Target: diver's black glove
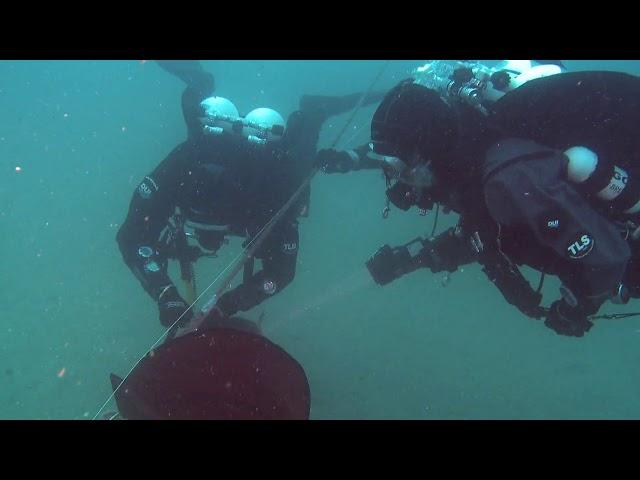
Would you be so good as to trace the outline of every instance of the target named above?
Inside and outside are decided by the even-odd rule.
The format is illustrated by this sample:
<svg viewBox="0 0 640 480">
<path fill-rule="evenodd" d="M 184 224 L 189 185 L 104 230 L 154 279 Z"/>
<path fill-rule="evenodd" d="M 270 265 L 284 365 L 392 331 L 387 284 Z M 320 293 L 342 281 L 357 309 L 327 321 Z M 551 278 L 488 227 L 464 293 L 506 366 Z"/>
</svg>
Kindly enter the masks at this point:
<svg viewBox="0 0 640 480">
<path fill-rule="evenodd" d="M 238 306 L 238 295 L 236 290 L 228 291 L 220 296 L 216 303 L 216 308 L 221 315 L 225 317 L 230 317 L 237 313 L 239 309 Z"/>
<path fill-rule="evenodd" d="M 401 276 L 414 271 L 423 265 L 422 251 L 423 241 L 419 238 L 405 245 L 397 247 L 392 247 L 385 245 L 379 249 L 367 260 L 366 265 L 371 275 L 376 283 L 382 286 L 390 283 Z M 413 244 L 421 250 L 412 256 L 410 249 Z"/>
<path fill-rule="evenodd" d="M 550 308 L 545 323 L 546 326 L 552 329 L 559 335 L 581 337 L 590 330 L 593 324 L 579 308 L 572 308 L 563 300 L 558 300 L 553 303 Z"/>
<path fill-rule="evenodd" d="M 177 291 L 176 286 L 172 286 L 161 294 L 158 300 L 159 314 L 160 323 L 165 327 L 169 327 L 180 318 L 179 327 L 186 325 L 191 320 L 193 316 L 192 310 L 187 310 L 189 306 L 182 298 Z"/>
<path fill-rule="evenodd" d="M 209 312 L 202 320 L 200 328 L 214 328 L 221 325 L 224 321 L 229 319 L 229 316 L 225 314 L 223 310 L 216 305 Z"/>
<path fill-rule="evenodd" d="M 314 167 L 322 170 L 326 173 L 345 173 L 352 170 L 355 162 L 351 156 L 346 152 L 333 149 L 322 149 L 317 154 L 314 163 Z"/>
</svg>

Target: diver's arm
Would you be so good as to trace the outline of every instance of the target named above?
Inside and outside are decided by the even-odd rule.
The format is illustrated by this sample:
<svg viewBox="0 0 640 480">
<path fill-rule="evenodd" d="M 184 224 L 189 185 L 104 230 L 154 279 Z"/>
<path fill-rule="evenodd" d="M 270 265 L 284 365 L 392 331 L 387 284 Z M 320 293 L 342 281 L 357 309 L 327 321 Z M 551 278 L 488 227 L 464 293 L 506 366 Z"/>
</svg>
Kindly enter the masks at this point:
<svg viewBox="0 0 640 480">
<path fill-rule="evenodd" d="M 284 218 L 280 225 L 276 226 L 255 256 L 262 260 L 262 269 L 251 276 L 240 285 L 222 295 L 216 305 L 224 315 L 230 316 L 240 311 L 248 310 L 281 291 L 292 282 L 295 276 L 299 238 L 297 220 Z"/>
<path fill-rule="evenodd" d="M 159 240 L 162 231 L 167 225 L 167 221 L 174 211 L 182 180 L 183 167 L 188 151 L 186 144 L 182 144 L 172 151 L 169 155 L 150 175 L 146 176 L 136 189 L 132 197 L 127 217 L 117 233 L 117 241 L 124 261 L 138 279 L 146 292 L 156 301 L 167 287 L 173 284 L 167 273 L 167 259 Z"/>
<path fill-rule="evenodd" d="M 342 150 L 328 149 L 320 150 L 316 156 L 315 165 L 326 173 L 346 173 L 352 171 L 371 169 L 382 169 L 386 163 L 382 157 L 374 153 L 369 144 L 366 144 L 351 150 Z"/>
<path fill-rule="evenodd" d="M 325 119 L 337 115 L 345 113 L 355 108 L 362 97 L 363 93 L 355 93 L 350 95 L 338 96 L 316 95 L 303 95 L 300 100 L 299 105 L 300 110 L 304 112 L 317 115 Z M 386 91 L 375 91 L 367 94 L 362 103 L 363 107 L 381 101 L 387 93 Z"/>
<path fill-rule="evenodd" d="M 316 154 L 320 132 L 325 121 L 332 116 L 345 113 L 355 108 L 362 96 L 362 92 L 350 95 L 338 96 L 304 95 L 300 98 L 299 109 L 290 116 L 287 125 L 288 136 L 297 156 L 305 161 L 308 166 Z M 364 106 L 381 100 L 387 92 L 381 91 L 368 93 L 362 104 Z"/>
</svg>

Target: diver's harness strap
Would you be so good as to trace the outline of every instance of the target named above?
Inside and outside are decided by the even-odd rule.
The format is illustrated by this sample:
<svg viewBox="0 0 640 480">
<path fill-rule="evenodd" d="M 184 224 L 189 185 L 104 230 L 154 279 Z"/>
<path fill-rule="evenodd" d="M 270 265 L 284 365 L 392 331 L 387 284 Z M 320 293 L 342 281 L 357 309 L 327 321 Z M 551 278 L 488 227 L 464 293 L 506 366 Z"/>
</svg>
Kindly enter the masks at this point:
<svg viewBox="0 0 640 480">
<path fill-rule="evenodd" d="M 194 264 L 199 258 L 215 256 L 215 253 L 211 254 L 197 246 L 189 245 L 188 236 L 186 229 L 186 219 L 178 206 L 169 221 L 166 228 L 162 234 L 158 243 L 158 250 L 160 250 L 162 257 L 166 259 L 174 259 L 178 261 L 180 268 L 180 276 L 184 284 L 188 297 L 195 297 L 196 289 L 196 282 Z"/>
</svg>

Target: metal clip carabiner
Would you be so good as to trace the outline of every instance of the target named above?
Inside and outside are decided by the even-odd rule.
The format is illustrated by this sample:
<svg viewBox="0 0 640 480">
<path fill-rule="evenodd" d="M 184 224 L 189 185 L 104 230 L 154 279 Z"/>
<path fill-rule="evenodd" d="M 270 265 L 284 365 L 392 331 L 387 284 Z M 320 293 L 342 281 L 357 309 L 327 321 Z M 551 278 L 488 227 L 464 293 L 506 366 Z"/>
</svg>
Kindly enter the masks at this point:
<svg viewBox="0 0 640 480">
<path fill-rule="evenodd" d="M 471 237 L 471 243 L 475 251 L 479 254 L 483 251 L 484 247 L 479 235 L 479 234 L 476 230 Z"/>
<path fill-rule="evenodd" d="M 382 217 L 383 219 L 387 219 L 389 215 L 390 211 L 390 202 L 389 198 L 387 198 L 385 204 L 385 206 L 382 211 Z"/>
</svg>

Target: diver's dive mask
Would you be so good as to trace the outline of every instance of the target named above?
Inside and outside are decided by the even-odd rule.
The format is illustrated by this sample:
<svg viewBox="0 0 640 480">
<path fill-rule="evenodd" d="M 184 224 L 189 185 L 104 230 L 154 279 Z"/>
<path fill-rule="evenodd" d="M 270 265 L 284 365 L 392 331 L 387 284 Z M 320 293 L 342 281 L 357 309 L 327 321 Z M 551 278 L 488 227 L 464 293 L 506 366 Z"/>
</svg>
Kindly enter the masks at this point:
<svg viewBox="0 0 640 480">
<path fill-rule="evenodd" d="M 423 189 L 427 189 L 432 187 L 434 182 L 434 177 L 430 162 L 425 164 L 420 164 L 412 168 L 406 168 L 399 174 L 398 180 L 411 186 Z"/>
<path fill-rule="evenodd" d="M 390 180 L 398 180 L 413 187 L 426 188 L 432 187 L 434 182 L 434 177 L 430 161 L 425 162 L 423 158 L 421 158 L 417 155 L 405 161 L 398 156 L 384 155 L 375 152 L 373 144 L 369 144 L 370 151 L 367 156 L 380 161 L 386 177 Z"/>
<path fill-rule="evenodd" d="M 411 161 L 410 163 L 403 161 L 399 156 L 381 155 L 373 151 L 373 144 L 370 145 L 369 157 L 381 161 L 383 171 L 389 187 L 386 192 L 387 198 L 397 207 L 405 211 L 414 206 L 428 211 L 434 205 L 429 192 L 435 182 L 430 162 Z"/>
</svg>

